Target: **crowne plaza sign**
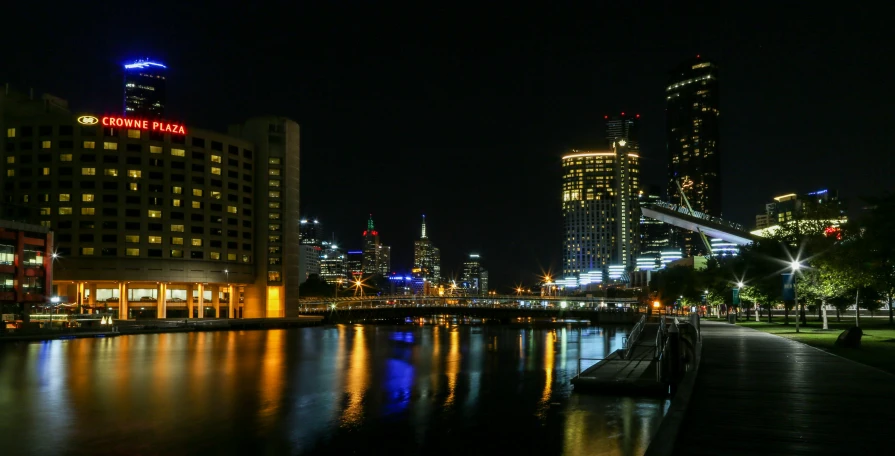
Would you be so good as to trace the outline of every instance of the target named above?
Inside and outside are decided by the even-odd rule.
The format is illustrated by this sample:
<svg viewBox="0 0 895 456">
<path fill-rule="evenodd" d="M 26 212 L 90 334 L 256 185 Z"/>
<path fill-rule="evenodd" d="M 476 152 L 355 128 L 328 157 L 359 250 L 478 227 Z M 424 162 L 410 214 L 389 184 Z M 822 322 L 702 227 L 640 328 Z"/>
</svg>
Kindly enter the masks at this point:
<svg viewBox="0 0 895 456">
<path fill-rule="evenodd" d="M 83 125 L 91 125 L 100 124 L 106 127 L 126 128 L 181 135 L 186 135 L 186 131 L 184 126 L 180 124 L 159 120 L 151 120 L 136 118 L 129 118 L 114 116 L 104 116 L 99 119 L 93 116 L 81 116 L 76 120 Z"/>
</svg>

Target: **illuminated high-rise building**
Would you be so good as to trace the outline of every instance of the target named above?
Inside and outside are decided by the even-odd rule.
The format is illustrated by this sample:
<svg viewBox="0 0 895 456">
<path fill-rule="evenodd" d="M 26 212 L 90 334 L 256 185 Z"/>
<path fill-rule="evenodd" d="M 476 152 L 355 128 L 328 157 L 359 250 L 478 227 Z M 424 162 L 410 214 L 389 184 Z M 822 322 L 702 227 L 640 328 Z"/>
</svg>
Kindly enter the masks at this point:
<svg viewBox="0 0 895 456">
<path fill-rule="evenodd" d="M 166 75 L 167 67 L 160 63 L 147 60 L 139 60 L 124 64 L 124 116 L 157 119 L 163 118 L 165 114 L 166 96 Z"/>
<path fill-rule="evenodd" d="M 468 260 L 463 263 L 463 272 L 461 276 L 461 287 L 468 295 L 485 295 L 488 291 L 488 271 L 483 268 L 481 264 L 481 258 L 479 254 L 470 254 Z"/>
<path fill-rule="evenodd" d="M 374 223 L 371 215 L 367 223 L 367 228 L 363 233 L 364 242 L 363 247 L 362 272 L 368 275 L 382 274 L 385 278 L 389 276 L 391 250 L 390 247 L 381 245 L 378 231 L 375 230 Z"/>
<path fill-rule="evenodd" d="M 666 140 L 669 157 L 668 191 L 669 201 L 674 204 L 684 204 L 680 186 L 693 210 L 715 216 L 721 216 L 721 194 L 719 141 L 719 89 L 718 66 L 713 62 L 698 57 L 694 60 L 685 62 L 673 71 L 666 87 Z M 682 248 L 686 256 L 706 253 L 698 234 L 685 230 L 675 229 L 673 243 Z"/>
<path fill-rule="evenodd" d="M 562 202 L 564 221 L 563 263 L 562 268 L 563 277 L 579 276 L 595 271 L 608 272 L 609 266 L 622 266 L 629 269 L 634 267 L 634 259 L 639 241 L 637 236 L 639 220 L 638 197 L 640 167 L 638 154 L 630 151 L 625 140 L 614 141 L 612 150 L 598 151 L 572 151 L 562 159 L 563 173 Z"/>
<path fill-rule="evenodd" d="M 322 227 L 318 220 L 304 219 L 300 219 L 300 243 L 303 245 L 310 245 L 322 248 L 324 241 L 321 239 L 322 235 Z"/>
<path fill-rule="evenodd" d="M 420 238 L 414 242 L 414 258 L 413 269 L 420 269 L 425 279 L 438 283 L 441 279 L 440 260 L 440 250 L 432 244 L 431 240 L 427 234 L 426 219 L 424 214 L 422 217 L 421 234 Z"/>
<path fill-rule="evenodd" d="M 608 115 L 604 116 L 606 131 L 607 146 L 611 147 L 614 141 L 622 139 L 626 140 L 629 151 L 639 153 L 640 149 L 640 114 L 627 114 L 621 111 L 620 115 Z"/>
<path fill-rule="evenodd" d="M 641 214 L 639 222 L 639 246 L 637 260 L 637 268 L 645 270 L 658 269 L 661 265 L 661 252 L 669 248 L 671 235 L 671 226 L 661 221 L 646 217 Z M 658 186 L 651 186 L 648 190 L 639 192 L 639 204 L 641 205 L 661 202 L 663 200 L 661 196 L 662 189 Z"/>
</svg>

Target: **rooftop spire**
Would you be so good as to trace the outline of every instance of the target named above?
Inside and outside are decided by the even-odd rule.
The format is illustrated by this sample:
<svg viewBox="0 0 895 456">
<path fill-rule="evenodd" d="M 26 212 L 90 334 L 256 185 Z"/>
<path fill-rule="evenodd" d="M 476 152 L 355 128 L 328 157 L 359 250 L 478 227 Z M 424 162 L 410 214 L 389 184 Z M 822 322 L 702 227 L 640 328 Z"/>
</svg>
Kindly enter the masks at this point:
<svg viewBox="0 0 895 456">
<path fill-rule="evenodd" d="M 422 224 L 421 239 L 425 239 L 427 238 L 426 231 L 426 219 L 424 213 L 422 216 Z"/>
<path fill-rule="evenodd" d="M 372 218 L 372 214 L 370 214 L 370 218 L 368 219 L 367 228 L 368 231 L 373 231 L 374 229 L 374 223 Z"/>
</svg>

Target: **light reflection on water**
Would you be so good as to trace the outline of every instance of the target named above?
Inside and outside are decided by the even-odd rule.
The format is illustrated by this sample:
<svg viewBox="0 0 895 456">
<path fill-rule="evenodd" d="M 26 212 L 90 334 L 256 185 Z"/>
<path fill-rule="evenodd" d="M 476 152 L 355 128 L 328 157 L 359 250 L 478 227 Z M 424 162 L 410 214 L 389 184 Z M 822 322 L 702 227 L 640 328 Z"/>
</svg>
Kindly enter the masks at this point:
<svg viewBox="0 0 895 456">
<path fill-rule="evenodd" d="M 575 375 L 579 358 L 602 358 L 621 346 L 624 327 L 535 329 L 513 327 L 340 325 L 292 330 L 142 335 L 0 346 L 0 427 L 4 436 L 4 454 L 195 454 L 203 450 L 223 454 L 305 454 L 454 452 L 500 454 L 515 451 L 527 454 L 642 454 L 668 403 L 663 400 L 618 398 L 571 394 L 570 378 Z"/>
</svg>

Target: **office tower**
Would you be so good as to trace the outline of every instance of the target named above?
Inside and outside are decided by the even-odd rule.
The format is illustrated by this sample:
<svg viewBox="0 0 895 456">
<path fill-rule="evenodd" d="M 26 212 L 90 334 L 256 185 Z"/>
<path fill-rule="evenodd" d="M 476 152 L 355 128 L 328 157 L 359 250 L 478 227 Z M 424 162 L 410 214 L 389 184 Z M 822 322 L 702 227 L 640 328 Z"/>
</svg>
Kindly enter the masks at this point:
<svg viewBox="0 0 895 456">
<path fill-rule="evenodd" d="M 672 71 L 666 90 L 666 140 L 669 158 L 668 191 L 670 203 L 684 205 L 681 189 L 693 210 L 714 216 L 721 216 L 720 146 L 719 131 L 719 89 L 718 66 L 713 62 L 698 57 L 694 60 L 684 63 Z M 697 233 L 676 228 L 673 242 L 683 249 L 685 256 L 707 253 Z"/>
<path fill-rule="evenodd" d="M 378 273 L 385 277 L 389 277 L 390 273 L 391 265 L 390 261 L 391 255 L 391 247 L 379 244 L 378 248 L 377 261 L 377 267 Z"/>
<path fill-rule="evenodd" d="M 365 252 L 361 250 L 357 250 L 353 251 L 348 251 L 346 255 L 346 272 L 350 275 L 349 280 L 356 280 L 361 278 L 364 273 L 363 267 Z"/>
<path fill-rule="evenodd" d="M 344 252 L 338 248 L 336 244 L 326 241 L 322 241 L 322 253 L 320 256 L 320 277 L 328 283 L 337 285 L 340 281 L 344 285 L 348 283 L 349 275 L 346 263 L 347 258 Z"/>
<path fill-rule="evenodd" d="M 303 245 L 310 245 L 322 248 L 324 242 L 322 239 L 322 227 L 318 220 L 302 219 L 300 221 L 300 243 Z"/>
<path fill-rule="evenodd" d="M 441 282 L 440 257 L 440 250 L 433 245 L 427 233 L 426 220 L 425 214 L 422 217 L 421 234 L 420 238 L 414 242 L 414 258 L 413 269 L 419 269 L 425 278 L 430 281 L 437 283 Z"/>
<path fill-rule="evenodd" d="M 624 139 L 613 142 L 613 149 L 606 151 L 572 151 L 563 158 L 562 204 L 564 221 L 564 233 L 562 274 L 564 278 L 577 277 L 595 271 L 607 272 L 610 265 L 632 268 L 639 241 L 637 234 L 640 214 L 638 204 L 639 172 L 639 155 L 630 151 Z"/>
<path fill-rule="evenodd" d="M 488 272 L 481 266 L 481 258 L 479 254 L 470 254 L 468 260 L 463 263 L 463 272 L 461 276 L 461 280 L 462 288 L 465 289 L 467 294 L 472 295 L 483 295 L 488 293 Z"/>
<path fill-rule="evenodd" d="M 766 204 L 764 213 L 756 215 L 756 230 L 774 232 L 781 226 L 796 221 L 810 221 L 821 222 L 811 224 L 811 228 L 828 223 L 833 226 L 838 226 L 845 218 L 845 210 L 838 196 L 838 191 L 823 189 L 817 191 L 801 194 L 792 193 L 774 197 L 772 202 Z"/>
<path fill-rule="evenodd" d="M 612 147 L 613 142 L 622 139 L 626 140 L 629 151 L 639 153 L 640 149 L 640 114 L 627 114 L 623 111 L 620 115 L 604 116 L 606 132 L 607 147 Z"/>
<path fill-rule="evenodd" d="M 637 260 L 637 269 L 647 270 L 658 269 L 661 265 L 661 252 L 669 247 L 671 235 L 671 226 L 661 221 L 646 217 L 641 214 L 639 222 L 639 246 Z M 641 206 L 662 201 L 661 193 L 662 191 L 659 186 L 651 186 L 647 191 L 641 191 L 639 195 L 639 203 Z"/>
<path fill-rule="evenodd" d="M 363 233 L 363 263 L 362 268 L 363 274 L 376 274 L 380 273 L 380 264 L 379 260 L 380 246 L 379 234 L 375 229 L 371 214 L 367 224 L 367 228 Z"/>
<path fill-rule="evenodd" d="M 156 119 L 164 118 L 166 101 L 166 75 L 167 67 L 163 64 L 147 60 L 138 60 L 124 65 L 124 116 L 129 117 Z"/>
<path fill-rule="evenodd" d="M 321 271 L 321 248 L 316 246 L 305 244 L 299 246 L 300 257 L 299 255 L 299 282 L 304 283 L 310 275 L 319 275 Z"/>
</svg>

